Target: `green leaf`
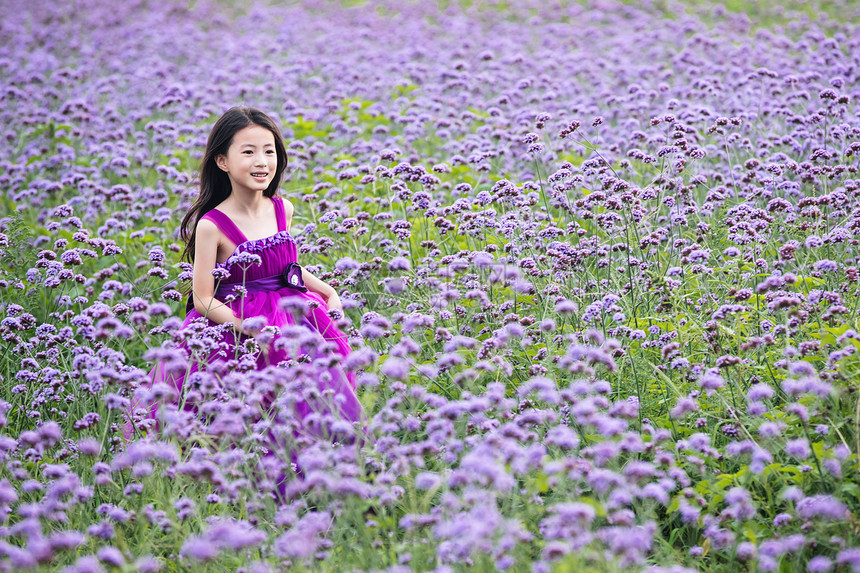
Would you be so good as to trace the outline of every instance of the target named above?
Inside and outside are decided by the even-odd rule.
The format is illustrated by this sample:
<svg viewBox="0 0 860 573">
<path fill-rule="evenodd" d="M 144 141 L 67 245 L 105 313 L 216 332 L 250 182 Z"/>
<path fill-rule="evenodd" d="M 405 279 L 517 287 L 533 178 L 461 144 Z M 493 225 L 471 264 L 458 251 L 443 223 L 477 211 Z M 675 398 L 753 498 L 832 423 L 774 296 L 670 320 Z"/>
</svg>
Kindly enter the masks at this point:
<svg viewBox="0 0 860 573">
<path fill-rule="evenodd" d="M 537 488 L 540 493 L 546 493 L 549 489 L 549 484 L 548 475 L 542 471 L 537 474 L 535 480 L 535 484 Z"/>
</svg>

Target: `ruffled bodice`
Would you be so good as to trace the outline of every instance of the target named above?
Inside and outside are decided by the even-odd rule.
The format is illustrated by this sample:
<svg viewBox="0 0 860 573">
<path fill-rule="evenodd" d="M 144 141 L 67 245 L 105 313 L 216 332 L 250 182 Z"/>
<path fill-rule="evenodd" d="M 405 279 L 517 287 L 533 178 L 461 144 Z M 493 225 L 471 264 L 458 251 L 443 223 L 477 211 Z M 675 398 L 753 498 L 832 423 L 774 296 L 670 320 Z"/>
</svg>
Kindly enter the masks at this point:
<svg viewBox="0 0 860 573">
<path fill-rule="evenodd" d="M 231 258 L 235 257 L 244 253 L 259 254 L 269 249 L 278 249 L 270 254 L 271 258 L 265 258 L 260 265 L 253 265 L 248 269 L 247 278 L 253 279 L 274 274 L 278 268 L 297 260 L 297 250 L 295 241 L 288 231 L 283 230 L 269 237 L 255 240 L 244 240 L 238 244 Z M 228 269 L 231 273 L 231 277 L 223 282 L 229 283 L 241 282 L 243 265 L 232 263 L 228 260 L 217 264 L 216 268 Z M 279 252 L 282 256 L 276 256 Z"/>
</svg>

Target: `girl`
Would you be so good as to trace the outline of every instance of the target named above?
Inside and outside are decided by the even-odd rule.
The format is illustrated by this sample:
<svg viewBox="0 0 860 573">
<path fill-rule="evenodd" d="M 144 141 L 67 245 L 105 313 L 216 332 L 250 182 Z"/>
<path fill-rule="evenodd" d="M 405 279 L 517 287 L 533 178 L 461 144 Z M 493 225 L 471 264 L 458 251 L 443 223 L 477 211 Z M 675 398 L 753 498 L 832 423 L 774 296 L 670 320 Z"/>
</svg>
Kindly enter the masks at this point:
<svg viewBox="0 0 860 573">
<path fill-rule="evenodd" d="M 260 348 L 252 367 L 261 370 L 281 365 L 300 348 L 302 376 L 315 378 L 317 388 L 310 395 L 330 397 L 322 408 L 342 420 L 353 422 L 361 418 L 361 407 L 356 397 L 354 374 L 345 374 L 338 363 L 350 353 L 349 344 L 327 311 L 344 311 L 335 289 L 296 264 L 297 246 L 289 231 L 294 207 L 276 194 L 288 160 L 282 137 L 276 123 L 259 109 L 237 106 L 225 112 L 212 128 L 200 170 L 200 195 L 184 217 L 180 231 L 187 245 L 183 255 L 193 263 L 192 287 L 182 332 L 193 332 L 182 348 L 192 356 L 188 365 L 181 358 L 170 360 L 170 351 L 161 351 L 163 358 L 153 371 L 149 391 L 136 393 L 137 400 L 125 432 L 127 439 L 143 427 L 155 425 L 158 398 L 173 389 L 181 397 L 185 380 L 212 385 L 212 376 L 192 376 L 206 363 L 206 371 L 223 377 L 238 368 L 247 369 L 248 365 L 237 360 L 250 339 L 268 325 L 257 339 Z M 295 399 L 290 406 L 299 420 L 321 409 L 320 404 Z M 193 396 L 203 396 L 197 388 L 186 392 L 184 410 L 197 411 Z M 218 333 L 215 341 L 201 334 L 206 326 Z M 270 391 L 260 406 L 270 408 L 275 398 Z M 172 410 L 175 422 L 181 420 L 182 409 Z M 141 397 L 146 408 L 145 419 L 140 418 Z"/>
</svg>

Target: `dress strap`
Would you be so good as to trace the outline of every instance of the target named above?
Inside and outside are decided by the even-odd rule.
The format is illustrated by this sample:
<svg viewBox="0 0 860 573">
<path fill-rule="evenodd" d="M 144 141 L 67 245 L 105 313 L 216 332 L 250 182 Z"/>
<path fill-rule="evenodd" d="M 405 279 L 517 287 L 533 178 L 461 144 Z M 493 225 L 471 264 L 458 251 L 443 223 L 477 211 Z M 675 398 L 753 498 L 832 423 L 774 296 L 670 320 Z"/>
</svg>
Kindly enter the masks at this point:
<svg viewBox="0 0 860 573">
<path fill-rule="evenodd" d="M 212 209 L 200 218 L 205 218 L 213 222 L 226 237 L 237 246 L 248 241 L 246 237 L 230 218 L 225 214 L 217 209 Z"/>
<path fill-rule="evenodd" d="M 276 196 L 272 198 L 272 200 L 275 208 L 278 232 L 286 231 L 286 223 L 285 210 L 282 198 Z"/>
</svg>

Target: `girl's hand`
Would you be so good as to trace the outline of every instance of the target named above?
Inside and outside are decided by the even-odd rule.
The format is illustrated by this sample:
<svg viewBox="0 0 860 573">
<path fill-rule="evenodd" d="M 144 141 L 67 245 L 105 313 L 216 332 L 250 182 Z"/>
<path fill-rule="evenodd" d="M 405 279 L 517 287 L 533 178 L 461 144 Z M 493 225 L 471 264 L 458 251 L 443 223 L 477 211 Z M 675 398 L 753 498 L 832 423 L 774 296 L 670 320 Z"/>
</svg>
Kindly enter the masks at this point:
<svg viewBox="0 0 860 573">
<path fill-rule="evenodd" d="M 224 326 L 229 328 L 232 333 L 237 340 L 243 337 L 249 335 L 243 327 L 243 320 L 234 317 L 232 321 L 224 323 Z"/>
<path fill-rule="evenodd" d="M 303 282 L 309 291 L 317 293 L 327 304 L 329 311 L 336 310 L 340 312 L 342 317 L 346 316 L 339 296 L 334 288 L 310 273 L 307 269 L 303 268 L 302 273 Z"/>
<path fill-rule="evenodd" d="M 328 296 L 326 300 L 329 310 L 338 310 L 343 317 L 345 314 L 341 301 L 337 292 L 334 292 Z"/>
</svg>

